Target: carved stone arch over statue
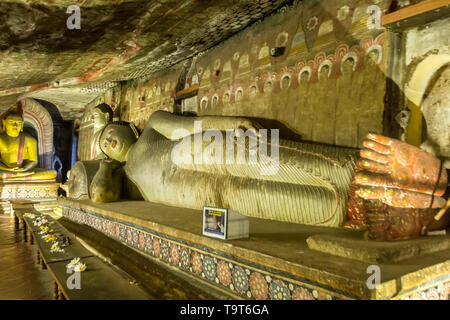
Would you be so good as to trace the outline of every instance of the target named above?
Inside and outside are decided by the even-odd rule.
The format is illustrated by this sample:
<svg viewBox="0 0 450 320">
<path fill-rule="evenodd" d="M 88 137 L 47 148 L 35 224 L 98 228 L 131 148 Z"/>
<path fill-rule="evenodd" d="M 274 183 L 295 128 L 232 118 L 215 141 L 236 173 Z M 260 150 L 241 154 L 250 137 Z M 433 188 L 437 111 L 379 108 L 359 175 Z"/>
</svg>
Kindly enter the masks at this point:
<svg viewBox="0 0 450 320">
<path fill-rule="evenodd" d="M 428 87 L 428 85 L 436 72 L 441 69 L 444 65 L 450 64 L 450 54 L 439 54 L 437 55 L 430 55 L 417 65 L 411 78 L 407 84 L 405 93 L 408 99 L 414 103 L 415 105 L 420 106 L 424 97 L 425 92 Z"/>
<path fill-rule="evenodd" d="M 40 103 L 33 99 L 29 98 L 26 98 L 21 100 L 24 112 L 24 121 L 29 123 L 36 131 L 38 136 L 38 146 L 39 166 L 43 168 L 52 168 L 53 152 L 53 122 L 50 114 Z"/>
<path fill-rule="evenodd" d="M 419 63 L 417 65 L 412 73 L 412 75 L 405 88 L 405 94 L 408 101 L 408 106 L 411 111 L 411 115 L 406 132 L 406 142 L 418 146 L 422 143 L 422 111 L 421 109 L 424 97 L 430 83 L 437 72 L 450 63 L 450 54 L 433 54 L 428 56 Z"/>
</svg>

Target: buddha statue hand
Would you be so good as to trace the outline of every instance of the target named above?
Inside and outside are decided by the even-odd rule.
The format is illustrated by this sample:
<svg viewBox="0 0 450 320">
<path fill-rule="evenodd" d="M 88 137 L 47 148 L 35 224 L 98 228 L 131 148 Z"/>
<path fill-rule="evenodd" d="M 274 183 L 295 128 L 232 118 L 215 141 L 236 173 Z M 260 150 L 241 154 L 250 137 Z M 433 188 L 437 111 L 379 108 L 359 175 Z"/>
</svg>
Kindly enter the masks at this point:
<svg viewBox="0 0 450 320">
<path fill-rule="evenodd" d="M 122 178 L 121 163 L 115 160 L 105 159 L 100 162 L 99 168 L 92 181 L 90 185 L 90 197 L 93 202 L 97 202 L 101 203 L 118 201 L 120 199 L 122 187 Z"/>
<path fill-rule="evenodd" d="M 29 161 L 25 160 L 22 167 L 17 166 L 9 169 L 11 170 L 9 171 L 16 172 L 25 172 L 30 170 L 36 167 L 37 165 L 37 163 L 33 161 Z"/>
<path fill-rule="evenodd" d="M 264 128 L 258 123 L 250 119 L 244 118 L 238 118 L 238 119 L 232 128 L 232 129 L 236 130 L 240 129 L 244 131 L 251 130 L 255 131 L 255 133 L 259 132 L 257 131 Z"/>
<path fill-rule="evenodd" d="M 379 240 L 405 239 L 415 237 L 424 232 L 423 228 L 430 224 L 429 216 L 436 214 L 439 209 L 444 206 L 446 201 L 441 197 L 445 192 L 447 185 L 447 171 L 441 167 L 441 161 L 425 151 L 401 141 L 374 134 L 367 134 L 367 140 L 362 143 L 366 149 L 361 150 L 360 154 L 362 158 L 357 163 L 357 170 L 354 181 L 357 186 L 356 194 L 365 200 L 363 214 L 368 230 L 368 238 Z M 378 201 L 378 206 L 372 206 Z"/>
</svg>

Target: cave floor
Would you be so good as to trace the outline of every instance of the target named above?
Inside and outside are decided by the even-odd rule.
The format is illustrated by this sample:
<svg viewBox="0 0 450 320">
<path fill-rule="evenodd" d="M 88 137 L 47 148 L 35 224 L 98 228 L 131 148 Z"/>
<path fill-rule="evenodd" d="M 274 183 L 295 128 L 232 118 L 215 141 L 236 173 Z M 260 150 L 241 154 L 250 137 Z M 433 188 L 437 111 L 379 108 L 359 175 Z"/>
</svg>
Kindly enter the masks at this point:
<svg viewBox="0 0 450 320">
<path fill-rule="evenodd" d="M 36 254 L 36 249 L 35 247 L 23 242 L 23 235 L 22 230 L 14 231 L 14 219 L 7 215 L 0 214 L 0 300 L 42 300 L 53 299 L 53 280 L 48 270 L 41 270 L 40 266 L 36 264 L 35 260 Z"/>
</svg>

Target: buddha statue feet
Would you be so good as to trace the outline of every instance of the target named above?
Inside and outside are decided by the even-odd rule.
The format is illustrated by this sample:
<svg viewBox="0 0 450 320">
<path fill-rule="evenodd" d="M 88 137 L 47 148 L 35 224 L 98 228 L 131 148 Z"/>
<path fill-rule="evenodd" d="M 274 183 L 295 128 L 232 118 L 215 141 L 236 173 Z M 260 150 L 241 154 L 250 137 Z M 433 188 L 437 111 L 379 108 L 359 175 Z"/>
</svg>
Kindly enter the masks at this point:
<svg viewBox="0 0 450 320">
<path fill-rule="evenodd" d="M 368 134 L 367 139 L 362 145 L 366 148 L 360 151 L 361 158 L 357 163 L 353 189 L 356 195 L 362 199 L 361 216 L 355 219 L 363 223 L 367 230 L 367 238 L 377 240 L 391 240 L 412 238 L 420 235 L 431 229 L 444 228 L 448 221 L 448 215 L 438 222 L 434 218 L 440 208 L 445 207 L 446 201 L 443 197 L 447 187 L 447 172 L 442 166 L 441 161 L 425 151 L 401 141 L 374 134 Z M 352 216 L 356 217 L 353 211 Z"/>
</svg>

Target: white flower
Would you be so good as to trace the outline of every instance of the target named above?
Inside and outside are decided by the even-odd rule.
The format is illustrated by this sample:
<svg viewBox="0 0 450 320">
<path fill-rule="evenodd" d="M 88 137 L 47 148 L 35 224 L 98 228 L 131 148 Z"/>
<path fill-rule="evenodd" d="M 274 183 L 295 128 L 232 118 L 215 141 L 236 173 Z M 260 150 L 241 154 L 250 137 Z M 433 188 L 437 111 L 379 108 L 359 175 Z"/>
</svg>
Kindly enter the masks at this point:
<svg viewBox="0 0 450 320">
<path fill-rule="evenodd" d="M 69 265 L 68 263 L 67 268 L 69 268 L 73 267 L 80 262 L 80 258 L 78 257 L 76 258 L 75 258 L 69 262 Z"/>
<path fill-rule="evenodd" d="M 75 258 L 66 266 L 68 269 L 72 269 L 76 272 L 80 272 L 85 271 L 87 267 L 86 266 L 84 263 L 80 262 L 80 258 L 78 257 L 76 258 Z"/>
<path fill-rule="evenodd" d="M 74 271 L 77 272 L 81 272 L 86 270 L 86 265 L 80 262 L 76 265 L 75 264 Z"/>
<path fill-rule="evenodd" d="M 64 249 L 63 249 L 59 247 L 59 243 L 57 242 L 53 242 L 53 244 L 50 251 L 52 253 L 60 252 L 59 253 L 65 252 Z"/>
<path fill-rule="evenodd" d="M 33 222 L 34 226 L 40 226 L 48 223 L 48 220 L 47 219 L 38 217 L 39 218 L 36 218 Z"/>
</svg>

